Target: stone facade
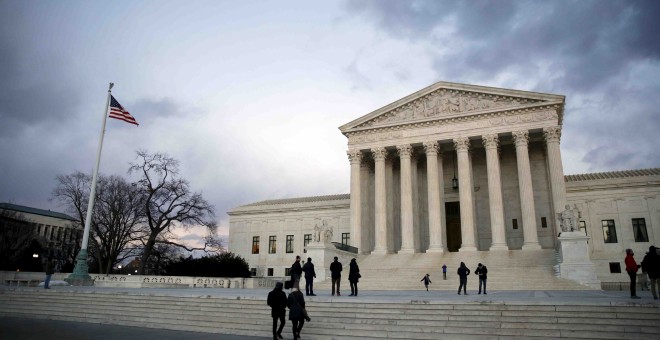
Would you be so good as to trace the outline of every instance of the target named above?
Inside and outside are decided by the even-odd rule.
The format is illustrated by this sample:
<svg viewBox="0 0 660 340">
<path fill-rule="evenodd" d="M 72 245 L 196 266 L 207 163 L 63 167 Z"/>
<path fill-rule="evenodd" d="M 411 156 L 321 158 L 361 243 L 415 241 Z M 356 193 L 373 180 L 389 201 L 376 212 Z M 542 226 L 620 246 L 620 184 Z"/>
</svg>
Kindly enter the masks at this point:
<svg viewBox="0 0 660 340">
<path fill-rule="evenodd" d="M 564 111 L 564 96 L 441 82 L 435 84 L 340 127 L 341 132 L 348 138 L 348 158 L 351 171 L 351 195 L 257 202 L 230 211 L 230 250 L 242 254 L 253 267 L 273 268 L 273 276 L 282 276 L 297 254 L 304 255 L 303 236 L 324 220 L 335 226 L 335 242 L 345 242 L 357 248 L 360 254 L 427 253 L 490 251 L 519 251 L 557 248 L 560 229 L 558 215 L 569 201 L 591 215 L 593 208 L 584 204 L 590 199 L 567 198 L 567 194 L 608 198 L 636 194 L 611 187 L 604 191 L 586 189 L 570 176 L 564 177 L 559 144 Z M 268 254 L 267 248 L 251 254 L 253 236 L 259 236 L 260 248 L 268 247 L 268 238 L 275 235 L 278 249 L 275 254 Z M 648 207 L 646 229 L 657 228 L 657 208 Z M 293 235 L 293 253 L 281 252 L 287 235 Z M 650 182 L 642 186 L 648 191 L 659 190 Z M 601 222 L 595 216 L 589 220 L 592 227 Z M 602 264 L 597 264 L 599 275 L 603 271 Z M 625 175 L 621 181 L 631 181 Z"/>
</svg>

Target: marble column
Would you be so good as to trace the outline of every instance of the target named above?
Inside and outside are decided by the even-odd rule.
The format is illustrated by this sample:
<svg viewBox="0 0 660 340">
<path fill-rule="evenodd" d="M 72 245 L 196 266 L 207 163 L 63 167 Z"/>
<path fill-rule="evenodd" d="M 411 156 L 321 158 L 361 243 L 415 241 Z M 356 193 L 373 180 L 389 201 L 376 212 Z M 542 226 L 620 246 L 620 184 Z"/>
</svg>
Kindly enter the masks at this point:
<svg viewBox="0 0 660 340">
<path fill-rule="evenodd" d="M 384 147 L 372 148 L 373 157 L 375 162 L 375 246 L 372 253 L 377 254 L 384 254 L 388 253 L 387 243 L 388 239 L 386 217 L 386 197 L 385 174 L 385 161 L 387 153 L 386 149 Z"/>
<path fill-rule="evenodd" d="M 461 233 L 462 241 L 460 251 L 476 251 L 474 214 L 473 189 L 471 174 L 469 154 L 470 140 L 466 137 L 454 139 L 454 144 L 456 149 L 458 162 L 459 198 L 461 225 Z"/>
<path fill-rule="evenodd" d="M 513 133 L 516 150 L 519 185 L 520 198 L 524 239 L 522 249 L 525 250 L 534 250 L 541 249 L 538 239 L 537 230 L 534 198 L 528 147 L 529 137 L 527 131 L 517 131 Z"/>
<path fill-rule="evenodd" d="M 363 236 L 362 233 L 362 227 L 361 220 L 362 216 L 361 197 L 361 182 L 360 177 L 361 170 L 362 154 L 360 150 L 350 150 L 347 152 L 351 166 L 350 195 L 350 218 L 351 242 L 354 247 L 358 248 L 359 253 L 364 253 L 365 251 L 362 241 Z"/>
<path fill-rule="evenodd" d="M 553 219 L 554 235 L 556 235 L 560 232 L 558 214 L 559 213 L 564 210 L 566 203 L 566 195 L 565 182 L 562 162 L 560 149 L 561 127 L 556 125 L 555 127 L 544 128 L 544 135 L 546 143 L 547 151 L 550 184 L 553 202 Z"/>
<path fill-rule="evenodd" d="M 440 185 L 439 183 L 441 175 L 439 171 L 440 166 L 439 161 L 439 144 L 434 141 L 423 143 L 427 159 L 427 179 L 429 226 L 429 248 L 426 252 L 434 252 L 441 253 L 446 250 L 443 245 L 442 230 L 442 223 L 441 208 L 443 204 L 443 199 L 441 198 Z"/>
<path fill-rule="evenodd" d="M 401 246 L 400 253 L 414 253 L 414 231 L 413 227 L 414 223 L 413 210 L 413 192 L 412 188 L 411 155 L 412 149 L 411 145 L 401 145 L 396 147 L 399 153 L 401 168 Z"/>
<path fill-rule="evenodd" d="M 490 250 L 509 250 L 506 241 L 504 219 L 503 201 L 502 192 L 500 166 L 498 150 L 499 140 L 497 134 L 490 134 L 482 137 L 486 152 L 488 180 L 490 217 L 492 240 Z"/>
</svg>

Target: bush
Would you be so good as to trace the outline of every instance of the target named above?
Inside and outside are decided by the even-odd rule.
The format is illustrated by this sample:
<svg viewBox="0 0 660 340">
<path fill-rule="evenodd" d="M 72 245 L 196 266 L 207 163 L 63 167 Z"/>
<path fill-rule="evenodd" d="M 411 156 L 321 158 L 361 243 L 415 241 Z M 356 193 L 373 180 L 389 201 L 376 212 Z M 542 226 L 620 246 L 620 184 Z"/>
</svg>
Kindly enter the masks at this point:
<svg viewBox="0 0 660 340">
<path fill-rule="evenodd" d="M 165 269 L 166 275 L 179 276 L 192 276 L 215 277 L 250 277 L 250 273 L 248 263 L 241 257 L 231 252 L 221 253 L 222 254 L 211 255 L 199 258 L 182 258 L 178 261 L 169 264 Z"/>
</svg>

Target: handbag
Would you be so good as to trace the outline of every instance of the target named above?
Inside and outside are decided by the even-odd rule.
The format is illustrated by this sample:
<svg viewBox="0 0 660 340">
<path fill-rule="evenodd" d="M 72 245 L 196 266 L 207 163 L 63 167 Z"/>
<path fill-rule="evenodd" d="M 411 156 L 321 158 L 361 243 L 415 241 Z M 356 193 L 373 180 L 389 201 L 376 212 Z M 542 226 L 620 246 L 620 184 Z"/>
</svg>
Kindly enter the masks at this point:
<svg viewBox="0 0 660 340">
<path fill-rule="evenodd" d="M 311 319 L 308 314 L 305 308 L 300 305 L 295 297 L 295 295 L 293 299 L 295 303 L 300 309 L 301 309 L 305 320 L 309 322 Z"/>
</svg>

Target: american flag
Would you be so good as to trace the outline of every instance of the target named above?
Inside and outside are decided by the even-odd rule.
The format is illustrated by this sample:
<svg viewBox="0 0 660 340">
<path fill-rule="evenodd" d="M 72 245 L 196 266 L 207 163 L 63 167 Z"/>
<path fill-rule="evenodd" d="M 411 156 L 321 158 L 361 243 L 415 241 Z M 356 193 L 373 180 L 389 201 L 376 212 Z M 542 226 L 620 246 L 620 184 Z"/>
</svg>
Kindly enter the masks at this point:
<svg viewBox="0 0 660 340">
<path fill-rule="evenodd" d="M 125 121 L 132 124 L 139 125 L 133 116 L 121 106 L 115 98 L 111 94 L 111 99 L 109 117 Z"/>
</svg>

